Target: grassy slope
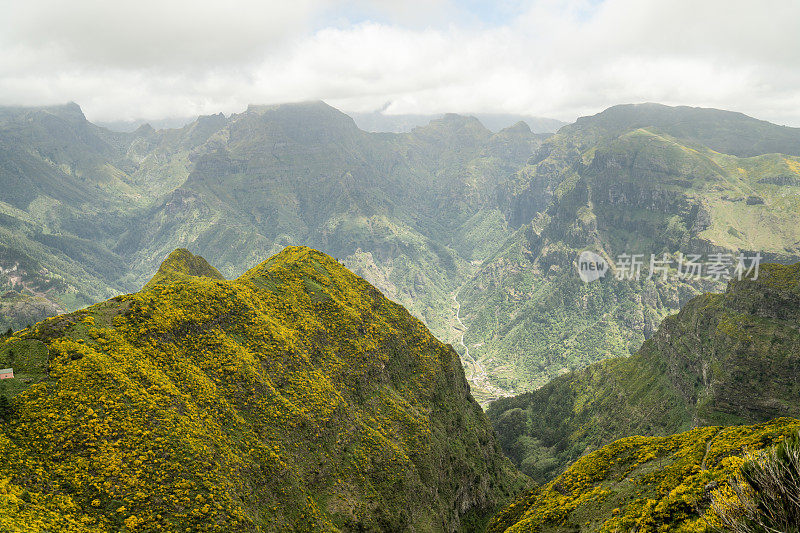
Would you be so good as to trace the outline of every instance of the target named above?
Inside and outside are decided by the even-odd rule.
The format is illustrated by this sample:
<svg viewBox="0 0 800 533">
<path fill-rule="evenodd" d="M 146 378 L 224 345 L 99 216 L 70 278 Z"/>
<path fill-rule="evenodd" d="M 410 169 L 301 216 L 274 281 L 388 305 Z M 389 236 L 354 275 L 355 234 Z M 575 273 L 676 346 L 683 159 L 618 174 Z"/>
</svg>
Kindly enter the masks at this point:
<svg viewBox="0 0 800 533">
<path fill-rule="evenodd" d="M 41 523 L 58 523 L 58 528 L 99 531 L 264 531 L 403 530 L 446 531 L 473 528 L 524 481 L 502 455 L 484 413 L 471 397 L 456 353 L 433 338 L 420 322 L 326 255 L 306 248 L 289 248 L 233 281 L 187 275 L 175 267 L 183 262 L 206 264 L 179 251 L 169 262 L 172 273 L 145 290 L 39 323 L 7 340 L 0 355 L 24 342 L 46 347 L 49 358 L 49 379 L 31 384 L 12 399 L 16 413 L 0 432 L 0 449 L 5 460 L 0 468 L 0 507 L 13 512 L 1 515 L 7 527 L 30 527 L 28 507 L 37 506 Z"/>
</svg>

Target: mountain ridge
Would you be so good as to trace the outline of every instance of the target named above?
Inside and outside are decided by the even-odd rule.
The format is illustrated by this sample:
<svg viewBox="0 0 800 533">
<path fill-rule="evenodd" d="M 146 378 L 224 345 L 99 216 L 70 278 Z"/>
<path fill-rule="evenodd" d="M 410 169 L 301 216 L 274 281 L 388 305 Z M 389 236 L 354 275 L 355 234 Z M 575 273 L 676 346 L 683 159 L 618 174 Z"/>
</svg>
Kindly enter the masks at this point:
<svg viewBox="0 0 800 533">
<path fill-rule="evenodd" d="M 502 455 L 484 413 L 471 396 L 456 352 L 433 338 L 421 322 L 325 254 L 303 247 L 289 247 L 232 281 L 185 274 L 71 314 L 48 319 L 3 341 L 0 358 L 15 357 L 18 370 L 32 373 L 36 364 L 48 370 L 13 396 L 11 417 L 0 429 L 2 456 L 15 458 L 0 465 L 0 509 L 18 509 L 22 492 L 41 512 L 38 516 L 3 514 L 12 528 L 55 523 L 64 529 L 106 531 L 135 528 L 160 531 L 359 530 L 465 531 L 479 527 L 493 510 L 527 482 Z M 165 272 L 177 262 L 174 256 L 166 260 Z"/>
<path fill-rule="evenodd" d="M 654 332 L 660 321 L 697 293 L 721 288 L 712 282 L 617 284 L 586 290 L 571 273 L 573 257 L 589 246 L 611 259 L 634 245 L 639 253 L 760 251 L 772 261 L 796 261 L 800 252 L 795 184 L 800 178 L 800 159 L 775 153 L 736 158 L 679 136 L 701 130 L 710 143 L 731 144 L 731 132 L 756 141 L 783 129 L 721 112 L 661 107 L 612 109 L 601 117 L 566 126 L 553 136 L 536 135 L 523 126 L 492 133 L 474 119 L 448 115 L 406 134 L 363 132 L 344 114 L 320 102 L 254 106 L 240 113 L 203 116 L 182 128 L 119 133 L 92 127 L 75 114 L 73 126 L 49 112 L 43 114 L 63 127 L 0 120 L 0 150 L 6 147 L 11 167 L 0 170 L 0 183 L 9 194 L 0 199 L 0 267 L 16 274 L 0 274 L 0 291 L 11 295 L 0 303 L 0 326 L 20 328 L 60 309 L 73 310 L 141 287 L 173 249 L 188 246 L 211 261 L 229 279 L 241 274 L 242 265 L 258 263 L 288 245 L 307 244 L 332 254 L 421 318 L 441 340 L 460 346 L 452 299 L 457 292 L 471 356 L 485 369 L 492 390 L 525 390 L 602 358 L 629 354 Z M 485 403 L 497 396 L 474 381 L 475 394 Z M 94 140 L 87 144 L 74 132 L 80 128 Z M 616 123 L 613 133 L 601 123 Z"/>
</svg>

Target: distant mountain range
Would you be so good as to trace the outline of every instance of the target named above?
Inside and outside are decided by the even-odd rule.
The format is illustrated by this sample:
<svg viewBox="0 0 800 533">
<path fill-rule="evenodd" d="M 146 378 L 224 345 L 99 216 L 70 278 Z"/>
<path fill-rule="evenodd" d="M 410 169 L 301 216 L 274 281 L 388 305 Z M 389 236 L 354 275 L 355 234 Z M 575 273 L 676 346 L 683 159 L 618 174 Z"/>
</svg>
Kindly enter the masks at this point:
<svg viewBox="0 0 800 533">
<path fill-rule="evenodd" d="M 495 133 L 476 118 L 448 114 L 403 133 L 369 133 L 350 117 L 319 101 L 275 106 L 252 106 L 240 114 L 203 116 L 178 129 L 156 130 L 144 124 L 132 132 L 115 132 L 89 123 L 77 105 L 36 108 L 0 108 L 0 326 L 18 329 L 47 316 L 75 309 L 141 288 L 173 249 L 185 246 L 209 259 L 227 279 L 289 245 L 306 244 L 329 253 L 424 321 L 441 340 L 452 343 L 461 353 L 474 395 L 481 401 L 539 387 L 553 377 L 605 358 L 633 354 L 666 317 L 698 293 L 723 287 L 718 281 L 607 280 L 587 285 L 578 280 L 573 263 L 579 252 L 590 248 L 613 263 L 620 253 L 760 252 L 771 261 L 792 262 L 800 258 L 800 131 L 724 111 L 645 104 L 615 107 L 562 128 L 554 135 L 532 133 L 542 126 L 518 122 Z"/>
<path fill-rule="evenodd" d="M 375 132 L 407 133 L 418 127 L 423 127 L 435 120 L 441 119 L 444 115 L 406 114 L 387 114 L 381 111 L 372 112 L 347 112 L 354 120 L 359 128 L 366 131 Z M 523 122 L 535 133 L 544 134 L 554 133 L 567 123 L 554 119 L 526 115 L 477 113 L 468 115 L 473 116 L 493 132 L 497 132 Z"/>
<path fill-rule="evenodd" d="M 355 122 L 360 129 L 369 132 L 407 133 L 417 127 L 424 127 L 433 121 L 441 119 L 445 114 L 387 114 L 383 111 L 365 112 L 345 111 Z M 479 119 L 487 128 L 494 132 L 513 126 L 520 122 L 524 122 L 534 133 L 547 134 L 555 132 L 568 123 L 553 119 L 527 115 L 505 114 L 492 114 L 478 113 L 469 115 Z M 117 132 L 132 132 L 141 127 L 147 125 L 155 129 L 179 129 L 195 121 L 198 117 L 178 117 L 158 120 L 137 120 L 123 121 L 97 122 L 97 125 Z"/>
</svg>

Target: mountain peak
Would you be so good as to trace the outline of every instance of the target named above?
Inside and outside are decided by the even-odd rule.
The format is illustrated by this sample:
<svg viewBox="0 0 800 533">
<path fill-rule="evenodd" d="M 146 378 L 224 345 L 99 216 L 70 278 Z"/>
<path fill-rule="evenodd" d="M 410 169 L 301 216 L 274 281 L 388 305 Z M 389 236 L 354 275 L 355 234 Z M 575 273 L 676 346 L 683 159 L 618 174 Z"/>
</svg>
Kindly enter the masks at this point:
<svg viewBox="0 0 800 533">
<path fill-rule="evenodd" d="M 652 127 L 677 138 L 701 144 L 716 151 L 740 157 L 749 157 L 771 153 L 781 153 L 789 155 L 800 155 L 800 128 L 789 128 L 751 117 L 742 113 L 711 108 L 683 106 L 670 106 L 654 103 L 615 105 L 597 114 L 579 118 L 575 123 L 564 128 L 568 132 L 594 127 L 607 134 L 617 136 L 632 130 Z"/>
<path fill-rule="evenodd" d="M 74 102 L 70 102 L 61 105 L 47 106 L 38 108 L 38 110 L 51 114 L 69 122 L 77 123 L 88 122 L 80 106 Z"/>
<path fill-rule="evenodd" d="M 345 278 L 357 278 L 353 274 L 332 257 L 324 253 L 306 246 L 288 246 L 278 253 L 247 271 L 238 279 L 244 281 L 251 281 L 259 285 L 263 284 L 263 280 L 269 278 L 273 280 L 299 276 L 307 279 L 311 273 L 315 278 L 319 273 L 324 278 L 328 279 L 333 275 L 338 276 L 342 282 Z"/>
<path fill-rule="evenodd" d="M 270 104 L 262 105 L 252 104 L 248 105 L 244 115 L 260 115 L 274 119 L 282 119 L 291 118 L 294 120 L 305 118 L 321 119 L 335 117 L 341 119 L 346 119 L 352 122 L 352 118 L 321 100 L 312 100 L 308 101 L 294 102 L 276 104 Z"/>
<path fill-rule="evenodd" d="M 305 142 L 328 142 L 334 139 L 350 138 L 360 131 L 351 117 L 322 101 L 308 101 L 302 102 L 278 104 L 274 105 L 249 105 L 244 113 L 233 117 L 234 122 L 238 120 L 251 125 L 260 122 L 276 126 L 286 134 L 295 139 Z"/>
<path fill-rule="evenodd" d="M 29 116 L 32 114 L 49 114 L 71 122 L 86 122 L 86 118 L 80 106 L 74 102 L 63 104 L 44 106 L 0 106 L 0 120 L 5 119 L 17 120 L 21 117 Z"/>
<path fill-rule="evenodd" d="M 492 132 L 487 128 L 483 124 L 480 120 L 473 116 L 462 115 L 453 113 L 447 113 L 440 118 L 431 120 L 429 124 L 425 126 L 414 128 L 412 134 L 432 141 L 435 139 L 451 142 L 475 144 L 483 142 L 491 136 Z"/>
<path fill-rule="evenodd" d="M 169 254 L 160 266 L 157 272 L 153 277 L 144 287 L 144 289 L 149 289 L 155 286 L 179 281 L 187 277 L 204 277 L 221 280 L 225 279 L 219 271 L 208 263 L 204 258 L 193 254 L 184 248 L 178 248 Z"/>
<path fill-rule="evenodd" d="M 533 132 L 527 122 L 521 120 L 510 126 L 505 128 L 501 130 L 497 133 L 523 134 L 529 134 Z"/>
</svg>

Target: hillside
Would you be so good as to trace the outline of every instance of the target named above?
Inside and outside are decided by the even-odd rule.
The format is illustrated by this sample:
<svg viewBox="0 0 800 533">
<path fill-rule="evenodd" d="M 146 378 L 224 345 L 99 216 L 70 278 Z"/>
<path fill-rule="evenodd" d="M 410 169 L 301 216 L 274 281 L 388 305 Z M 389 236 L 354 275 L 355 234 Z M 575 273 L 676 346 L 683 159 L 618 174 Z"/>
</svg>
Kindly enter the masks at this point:
<svg viewBox="0 0 800 533">
<path fill-rule="evenodd" d="M 768 260 L 787 263 L 800 260 L 800 162 L 797 131 L 726 111 L 645 104 L 617 106 L 563 127 L 554 135 L 534 134 L 524 121 L 495 132 L 477 118 L 447 113 L 405 133 L 373 133 L 361 130 L 352 118 L 320 101 L 268 106 L 251 105 L 241 113 L 202 116 L 180 128 L 156 130 L 147 125 L 123 134 L 90 124 L 76 104 L 39 108 L 0 108 L 0 315 L 0 327 L 17 329 L 56 313 L 72 311 L 142 287 L 172 250 L 188 246 L 211 261 L 227 279 L 242 275 L 242 265 L 257 264 L 288 245 L 305 244 L 328 253 L 422 320 L 438 338 L 460 350 L 474 395 L 484 404 L 499 396 L 534 389 L 555 377 L 605 358 L 631 355 L 655 332 L 662 319 L 699 294 L 724 288 L 716 281 L 626 281 L 586 285 L 575 276 L 573 260 L 589 247 L 613 262 L 621 253 L 662 254 L 761 251 Z"/>
<path fill-rule="evenodd" d="M 308 248 L 290 247 L 232 281 L 225 281 L 214 268 L 185 250 L 173 252 L 145 290 L 114 298 L 81 311 L 48 319 L 7 339 L 0 346 L 0 367 L 13 366 L 19 379 L 3 380 L 1 393 L 11 397 L 0 432 L 0 528 L 16 530 L 103 531 L 406 531 L 472 531 L 526 482 L 501 453 L 487 419 L 471 396 L 456 352 L 436 340 L 417 319 L 328 256 Z"/>
<path fill-rule="evenodd" d="M 479 359 L 497 385 L 521 391 L 541 386 L 554 377 L 602 359 L 631 355 L 654 333 L 663 318 L 679 310 L 691 298 L 705 292 L 723 290 L 725 284 L 710 278 L 679 280 L 675 268 L 680 255 L 698 254 L 704 262 L 714 253 L 735 254 L 760 252 L 765 259 L 788 264 L 800 260 L 800 157 L 772 152 L 780 149 L 790 154 L 800 152 L 800 132 L 733 113 L 704 109 L 649 105 L 615 107 L 565 127 L 547 141 L 507 185 L 506 198 L 510 226 L 516 230 L 496 253 L 491 254 L 459 292 L 463 320 L 469 327 L 465 340 L 473 357 Z M 615 272 L 621 254 L 642 254 L 645 263 L 640 280 L 607 279 L 602 283 L 585 284 L 576 276 L 575 261 L 580 252 L 589 249 L 606 258 Z M 673 266 L 668 280 L 648 279 L 650 256 L 667 254 Z M 745 152 L 734 140 L 744 139 L 753 150 Z"/>
<path fill-rule="evenodd" d="M 792 266 L 763 264 L 757 279 L 733 280 L 723 294 L 705 294 L 692 299 L 678 314 L 665 319 L 656 333 L 634 356 L 603 361 L 555 379 L 536 391 L 494 402 L 487 413 L 499 434 L 504 451 L 528 474 L 540 481 L 548 480 L 577 458 L 613 440 L 632 435 L 670 435 L 698 426 L 759 423 L 781 416 L 800 417 L 800 406 L 797 401 L 800 390 L 800 262 Z"/>
<path fill-rule="evenodd" d="M 449 114 L 405 134 L 373 134 L 358 129 L 350 117 L 319 101 L 275 106 L 251 106 L 241 114 L 203 116 L 181 128 L 157 131 L 145 125 L 130 133 L 117 133 L 89 124 L 76 104 L 42 108 L 0 108 L 0 146 L 6 150 L 0 170 L 0 266 L 0 290 L 46 300 L 50 306 L 16 305 L 0 321 L 19 329 L 57 311 L 74 310 L 141 286 L 171 250 L 189 245 L 213 261 L 224 275 L 232 278 L 242 273 L 242 265 L 260 262 L 289 244 L 308 243 L 339 258 L 422 319 L 444 340 L 452 338 L 450 294 L 472 268 L 471 262 L 482 258 L 505 238 L 506 224 L 494 201 L 496 185 L 508 179 L 542 141 L 523 124 L 493 134 L 476 119 Z"/>
<path fill-rule="evenodd" d="M 797 433 L 800 428 L 799 420 L 784 418 L 756 426 L 706 427 L 667 437 L 630 437 L 616 441 L 579 460 L 555 480 L 523 496 L 493 519 L 488 530 L 492 533 L 537 531 L 542 533 L 642 531 L 709 532 L 725 530 L 711 505 L 712 497 L 726 498 L 729 478 L 737 474 L 747 454 L 765 449 Z"/>
</svg>

